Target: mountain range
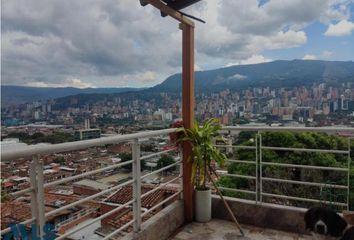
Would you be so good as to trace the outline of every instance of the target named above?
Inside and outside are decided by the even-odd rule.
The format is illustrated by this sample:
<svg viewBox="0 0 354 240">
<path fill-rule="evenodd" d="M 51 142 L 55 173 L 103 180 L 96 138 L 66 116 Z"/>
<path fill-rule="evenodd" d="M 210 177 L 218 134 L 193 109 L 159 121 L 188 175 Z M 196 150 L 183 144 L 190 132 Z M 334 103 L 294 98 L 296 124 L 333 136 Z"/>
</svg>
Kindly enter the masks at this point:
<svg viewBox="0 0 354 240">
<path fill-rule="evenodd" d="M 144 88 L 83 88 L 85 89 L 80 88 L 66 87 L 61 88 L 41 87 L 33 87 L 17 86 L 5 85 L 1 87 L 1 107 L 15 105 L 27 102 L 31 102 L 41 100 L 45 100 L 80 94 L 107 94 L 127 92 L 136 91 L 142 90 Z"/>
<path fill-rule="evenodd" d="M 195 72 L 195 88 L 197 92 L 206 92 L 219 91 L 225 89 L 238 90 L 247 87 L 259 87 L 263 86 L 280 87 L 309 86 L 314 83 L 325 82 L 335 85 L 344 82 L 354 82 L 354 62 L 350 61 L 330 61 L 308 60 L 292 60 L 290 61 L 282 60 L 264 63 L 247 65 L 238 65 L 211 70 Z M 172 92 L 181 91 L 181 73 L 172 75 L 160 84 L 150 88 L 145 89 L 137 88 L 88 88 L 84 89 L 74 88 L 43 88 L 16 86 L 1 86 L 1 94 L 2 106 L 7 106 L 11 104 L 16 104 L 38 100 L 46 100 L 52 98 L 59 98 L 72 95 L 81 94 L 94 94 L 95 98 L 109 94 L 113 94 L 136 91 L 153 92 Z"/>
<path fill-rule="evenodd" d="M 238 65 L 206 71 L 197 71 L 195 74 L 195 87 L 196 91 L 217 91 L 225 89 L 238 89 L 246 87 L 259 87 L 264 86 L 281 87 L 304 86 L 311 85 L 317 82 L 325 82 L 334 84 L 344 82 L 354 82 L 354 62 L 350 61 L 345 62 L 341 61 L 298 60 L 287 61 L 283 60 L 271 62 L 247 65 Z M 176 74 L 169 77 L 163 82 L 152 89 L 159 91 L 181 91 L 181 74 Z"/>
</svg>

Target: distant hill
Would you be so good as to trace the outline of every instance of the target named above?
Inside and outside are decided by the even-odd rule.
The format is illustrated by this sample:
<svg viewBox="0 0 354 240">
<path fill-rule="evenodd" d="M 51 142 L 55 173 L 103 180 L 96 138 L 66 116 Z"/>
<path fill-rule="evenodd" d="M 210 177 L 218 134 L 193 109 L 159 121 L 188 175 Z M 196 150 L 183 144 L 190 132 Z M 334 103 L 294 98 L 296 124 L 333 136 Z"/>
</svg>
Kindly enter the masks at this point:
<svg viewBox="0 0 354 240">
<path fill-rule="evenodd" d="M 218 91 L 226 89 L 237 90 L 247 87 L 262 87 L 260 86 L 282 87 L 307 86 L 317 82 L 328 82 L 334 85 L 344 82 L 354 82 L 354 62 L 305 60 L 294 60 L 290 61 L 280 60 L 272 62 L 248 65 L 239 65 L 205 71 L 198 71 L 194 74 L 196 79 L 195 84 L 196 92 L 209 92 Z M 120 96 L 127 98 L 138 98 L 142 100 L 156 95 L 156 93 L 164 92 L 179 93 L 181 90 L 181 73 L 168 77 L 165 81 L 158 85 L 147 89 L 131 88 L 88 88 L 84 89 L 72 88 L 43 88 L 12 86 L 1 86 L 1 92 L 2 106 L 6 106 L 36 100 L 45 100 L 51 98 L 58 98 L 59 104 L 63 107 L 70 105 L 70 96 L 75 95 L 81 105 L 101 100 L 107 97 L 110 98 Z M 136 91 L 140 91 L 138 95 Z"/>
<path fill-rule="evenodd" d="M 316 82 L 330 82 L 334 84 L 344 82 L 354 82 L 354 62 L 350 61 L 346 62 L 338 61 L 297 60 L 287 61 L 282 60 L 272 62 L 248 65 L 238 65 L 206 71 L 197 71 L 195 74 L 195 85 L 196 91 L 216 91 L 226 89 L 239 89 L 245 87 L 270 86 L 281 86 L 285 87 L 296 86 L 310 85 Z M 176 74 L 169 77 L 162 83 L 152 88 L 153 91 L 181 91 L 181 74 Z"/>
<path fill-rule="evenodd" d="M 1 105 L 2 107 L 11 105 L 15 105 L 23 103 L 28 102 L 58 98 L 72 95 L 83 94 L 93 94 L 91 93 L 100 94 L 106 94 L 128 92 L 142 90 L 138 88 L 87 88 L 83 89 L 70 87 L 58 88 L 51 88 L 33 87 L 15 86 L 5 85 L 1 87 Z"/>
</svg>

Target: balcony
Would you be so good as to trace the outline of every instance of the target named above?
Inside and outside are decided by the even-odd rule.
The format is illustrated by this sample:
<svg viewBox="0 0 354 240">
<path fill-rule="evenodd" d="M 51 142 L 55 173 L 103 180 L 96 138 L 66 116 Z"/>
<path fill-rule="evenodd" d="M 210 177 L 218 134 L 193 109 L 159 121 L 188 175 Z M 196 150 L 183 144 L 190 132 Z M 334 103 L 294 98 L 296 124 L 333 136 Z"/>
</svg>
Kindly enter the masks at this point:
<svg viewBox="0 0 354 240">
<path fill-rule="evenodd" d="M 169 135 L 176 129 L 166 129 L 52 145 L 29 146 L 17 151 L 7 151 L 2 148 L 2 162 L 19 163 L 21 167 L 29 163 L 28 169 L 29 185 L 20 191 L 9 191 L 10 201 L 3 203 L 1 211 L 2 223 L 1 235 L 12 234 L 32 234 L 45 239 L 50 233 L 57 239 L 194 239 L 209 237 L 217 239 L 227 232 L 229 238 L 237 236 L 238 230 L 230 221 L 222 222 L 231 219 L 218 195 L 214 192 L 212 210 L 214 220 L 207 224 L 189 223 L 185 216 L 185 209 L 194 204 L 183 199 L 183 183 L 191 181 L 183 175 L 183 164 L 182 149 L 168 143 Z M 221 133 L 226 137 L 227 143 L 214 143 L 229 155 L 228 165 L 246 166 L 248 174 L 233 172 L 228 168 L 215 167 L 219 186 L 229 205 L 252 239 L 261 239 L 272 234 L 277 239 L 293 236 L 308 240 L 304 228 L 303 215 L 307 207 L 318 205 L 328 205 L 339 210 L 348 210 L 350 203 L 350 139 L 346 137 L 345 148 L 316 148 L 290 147 L 284 142 L 269 142 L 266 135 L 273 132 L 310 132 L 331 134 L 344 133 L 354 134 L 354 129 L 347 128 L 224 127 Z M 280 162 L 270 158 L 269 152 L 276 152 L 288 156 L 304 153 L 327 153 L 340 156 L 341 162 L 335 165 L 330 164 L 298 163 Z M 49 171 L 46 167 L 52 156 L 71 156 L 78 165 L 61 168 L 59 172 L 53 169 Z M 109 148 L 131 148 L 132 158 L 126 161 L 113 161 L 115 155 L 106 155 Z M 333 176 L 338 182 L 317 181 L 309 175 L 317 171 L 325 171 L 328 176 Z M 165 154 L 173 155 L 173 163 L 158 167 L 154 166 L 156 158 Z M 252 133 L 248 144 L 238 144 L 236 140 L 241 131 L 248 131 Z M 155 152 L 145 152 L 144 143 L 154 140 L 162 147 Z M 226 186 L 220 179 L 235 182 L 231 179 L 243 179 L 232 187 Z M 287 169 L 288 174 L 281 177 L 274 175 L 275 169 Z M 313 189 L 313 196 L 302 196 L 300 189 Z M 299 195 L 288 195 L 286 190 L 290 188 L 299 189 Z M 248 152 L 245 159 L 237 158 L 241 155 L 234 152 L 240 150 Z M 294 173 L 304 174 L 298 181 L 290 177 Z M 94 157 L 85 158 L 85 152 L 90 152 Z M 112 159 L 108 164 L 101 159 Z"/>
</svg>

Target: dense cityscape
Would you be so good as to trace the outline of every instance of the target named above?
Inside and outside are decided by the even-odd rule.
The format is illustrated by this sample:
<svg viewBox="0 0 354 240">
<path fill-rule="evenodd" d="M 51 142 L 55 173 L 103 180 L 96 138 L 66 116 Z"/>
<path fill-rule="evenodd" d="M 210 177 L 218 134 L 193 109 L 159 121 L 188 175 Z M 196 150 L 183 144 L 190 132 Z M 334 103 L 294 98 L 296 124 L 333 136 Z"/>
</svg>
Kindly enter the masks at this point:
<svg viewBox="0 0 354 240">
<path fill-rule="evenodd" d="M 0 207 L 0 240 L 40 239 L 53 240 L 120 240 L 262 239 L 275 240 L 289 239 L 308 240 L 327 238 L 342 240 L 354 239 L 354 0 L 255 0 L 251 1 L 193 0 L 47 1 L 23 0 L 3 0 L 1 4 L 1 44 Z"/>
<path fill-rule="evenodd" d="M 75 95 L 57 99 L 29 102 L 24 104 L 2 108 L 2 149 L 22 149 L 31 144 L 58 143 L 104 137 L 137 132 L 149 129 L 161 129 L 169 127 L 172 123 L 181 118 L 181 96 L 174 93 L 135 92 L 100 96 L 92 99 L 90 95 Z M 223 125 L 228 126 L 312 126 L 353 126 L 354 112 L 354 93 L 353 82 L 334 86 L 322 83 L 310 87 L 276 88 L 271 87 L 247 88 L 239 91 L 225 90 L 216 92 L 197 94 L 195 116 L 200 121 L 210 118 L 218 118 Z M 44 170 L 44 182 L 50 182 L 106 167 L 132 159 L 132 152 L 130 144 L 112 145 L 43 156 Z M 65 184 L 46 190 L 45 199 L 48 210 L 58 208 L 64 203 L 76 201 L 83 196 L 89 196 L 131 179 L 131 167 L 123 167 L 102 172 L 69 185 Z M 2 225 L 7 226 L 14 221 L 20 222 L 30 215 L 29 200 L 10 202 L 10 193 L 30 187 L 30 159 L 22 159 L 12 163 L 1 162 L 2 190 L 2 198 L 6 204 L 7 211 L 2 213 Z M 94 201 L 50 220 L 56 227 L 57 233 L 64 233 L 77 221 L 84 221 L 83 216 L 93 216 L 96 208 L 109 210 L 112 203 L 125 204 L 124 196 L 130 188 L 122 188 L 107 200 L 107 195 L 97 199 L 104 202 Z M 145 139 L 141 146 L 143 156 L 174 148 L 167 136 Z M 99 235 L 106 234 L 126 223 L 131 217 L 130 212 L 122 213 L 104 219 L 94 232 Z M 150 158 L 142 164 L 143 173 L 148 174 L 157 169 L 173 164 L 178 153 L 172 151 L 166 156 Z M 151 189 L 152 185 L 166 183 L 178 175 L 178 167 L 158 174 L 153 174 L 142 182 L 145 190 Z M 162 189 L 158 196 L 153 195 L 149 196 L 163 201 L 177 191 L 177 181 Z M 220 179 L 222 185 L 228 187 L 236 187 L 241 183 L 225 178 Z M 239 173 L 239 167 L 228 168 L 229 173 Z M 231 143 L 240 141 L 239 137 L 229 138 Z M 227 169 L 218 169 L 219 173 L 224 174 Z M 225 192 L 231 196 L 248 197 Z M 148 206 L 153 206 L 154 202 L 147 202 Z M 26 211 L 16 211 L 20 207 Z M 248 183 L 250 188 L 254 187 L 252 183 Z M 246 155 L 245 159 L 254 157 Z M 126 213 L 126 218 L 120 215 Z M 228 152 L 232 155 L 239 153 Z M 315 139 L 320 136 L 314 135 Z"/>
<path fill-rule="evenodd" d="M 249 123 L 292 125 L 321 126 L 342 125 L 350 126 L 352 124 L 354 108 L 354 94 L 353 83 L 348 83 L 337 86 L 321 83 L 310 87 L 276 88 L 269 87 L 259 88 L 250 88 L 239 91 L 225 90 L 219 92 L 196 94 L 196 119 L 201 120 L 213 117 L 219 118 L 223 125 L 233 125 Z M 43 123 L 57 125 L 62 125 L 66 128 L 83 128 L 86 119 L 90 119 L 91 127 L 100 128 L 103 133 L 119 133 L 127 127 L 132 128 L 166 127 L 176 119 L 181 118 L 181 96 L 174 93 L 150 93 L 150 98 L 143 98 L 144 93 L 135 93 L 110 96 L 105 96 L 89 103 L 85 103 L 85 98 L 79 101 L 79 96 L 70 96 L 63 99 L 53 99 L 41 102 L 37 101 L 10 107 L 2 108 L 2 126 L 19 126 L 27 124 Z M 63 107 L 63 100 L 69 103 Z M 86 99 L 91 99 L 89 94 Z"/>
</svg>

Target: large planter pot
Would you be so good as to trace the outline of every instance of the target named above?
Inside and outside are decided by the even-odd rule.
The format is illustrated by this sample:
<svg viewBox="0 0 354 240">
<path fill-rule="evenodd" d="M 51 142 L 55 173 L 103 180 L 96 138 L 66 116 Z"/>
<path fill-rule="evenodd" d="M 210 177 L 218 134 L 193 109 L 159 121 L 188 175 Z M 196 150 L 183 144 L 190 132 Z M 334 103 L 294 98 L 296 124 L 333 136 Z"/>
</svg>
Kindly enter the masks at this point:
<svg viewBox="0 0 354 240">
<path fill-rule="evenodd" d="M 207 190 L 195 190 L 195 213 L 196 221 L 199 222 L 203 223 L 208 222 L 211 220 L 211 190 L 209 189 Z"/>
</svg>

